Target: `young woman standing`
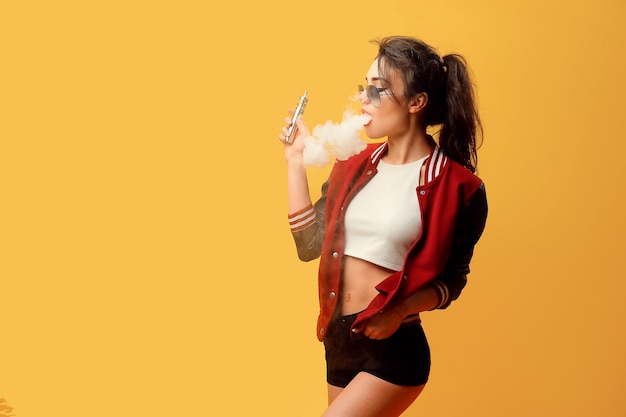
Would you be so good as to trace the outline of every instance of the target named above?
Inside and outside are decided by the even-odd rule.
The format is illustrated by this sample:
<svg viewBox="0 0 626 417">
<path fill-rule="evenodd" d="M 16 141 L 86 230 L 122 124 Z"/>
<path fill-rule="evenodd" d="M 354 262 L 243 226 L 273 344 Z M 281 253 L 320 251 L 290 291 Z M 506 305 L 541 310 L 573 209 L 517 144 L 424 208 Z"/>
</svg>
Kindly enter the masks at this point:
<svg viewBox="0 0 626 417">
<path fill-rule="evenodd" d="M 477 142 L 482 131 L 465 60 L 456 54 L 440 57 L 432 47 L 415 38 L 394 35 L 377 42 L 379 50 L 365 77 L 366 84 L 358 87 L 361 110 L 372 118 L 365 126 L 366 135 L 373 139 L 386 138 L 386 142 L 369 144 L 365 150 L 345 161 L 336 162 L 317 202 L 312 204 L 303 160 L 304 138 L 310 134 L 302 118 L 298 118 L 296 136 L 285 143 L 290 118 L 279 137 L 283 143 L 288 172 L 289 221 L 300 259 L 307 261 L 320 257 L 319 278 L 320 312 L 316 335 L 325 344 L 329 405 L 323 417 L 398 417 L 419 395 L 428 379 L 430 368 L 430 350 L 420 322 L 420 312 L 446 308 L 459 296 L 465 284 L 474 247 L 484 228 L 487 215 L 487 204 L 484 184 L 475 174 Z M 439 128 L 437 141 L 427 133 L 427 127 Z"/>
</svg>

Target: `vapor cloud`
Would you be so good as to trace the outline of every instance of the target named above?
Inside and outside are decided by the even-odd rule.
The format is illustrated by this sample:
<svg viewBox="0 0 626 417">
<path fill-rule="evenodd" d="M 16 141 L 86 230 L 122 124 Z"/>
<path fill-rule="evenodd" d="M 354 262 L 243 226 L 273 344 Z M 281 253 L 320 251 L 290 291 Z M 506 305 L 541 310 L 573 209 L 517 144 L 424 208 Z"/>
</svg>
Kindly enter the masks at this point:
<svg viewBox="0 0 626 417">
<path fill-rule="evenodd" d="M 367 115 L 354 115 L 351 110 L 346 110 L 340 123 L 329 121 L 322 125 L 317 125 L 312 131 L 312 135 L 304 138 L 303 162 L 308 166 L 316 165 L 321 167 L 332 161 L 330 159 L 345 160 L 361 152 L 366 148 L 366 144 L 360 136 L 360 132 L 367 123 L 371 120 L 371 116 Z"/>
</svg>

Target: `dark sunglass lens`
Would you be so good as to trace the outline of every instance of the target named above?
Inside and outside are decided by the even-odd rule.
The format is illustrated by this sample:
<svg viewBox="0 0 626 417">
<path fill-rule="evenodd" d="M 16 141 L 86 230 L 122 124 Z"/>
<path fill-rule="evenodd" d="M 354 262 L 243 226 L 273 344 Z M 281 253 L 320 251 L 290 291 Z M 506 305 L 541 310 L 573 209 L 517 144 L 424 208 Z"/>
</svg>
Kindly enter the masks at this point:
<svg viewBox="0 0 626 417">
<path fill-rule="evenodd" d="M 371 103 L 375 106 L 379 106 L 381 101 L 381 99 L 379 91 L 376 86 L 371 85 L 367 85 L 367 95 Z"/>
<path fill-rule="evenodd" d="M 379 106 L 381 102 L 381 97 L 378 88 L 372 85 L 357 85 L 358 95 L 365 91 L 367 97 L 370 102 L 375 106 Z"/>
</svg>

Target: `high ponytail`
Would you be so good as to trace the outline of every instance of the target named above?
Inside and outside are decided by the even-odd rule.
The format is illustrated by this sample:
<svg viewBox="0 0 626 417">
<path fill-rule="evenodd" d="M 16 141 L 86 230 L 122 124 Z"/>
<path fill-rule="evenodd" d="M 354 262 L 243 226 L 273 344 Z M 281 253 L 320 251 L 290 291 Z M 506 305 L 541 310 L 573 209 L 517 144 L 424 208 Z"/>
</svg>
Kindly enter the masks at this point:
<svg viewBox="0 0 626 417">
<path fill-rule="evenodd" d="M 446 94 L 446 111 L 439 135 L 439 146 L 449 157 L 475 172 L 477 164 L 477 149 L 482 139 L 483 129 L 476 106 L 473 86 L 470 79 L 465 59 L 461 55 L 451 54 L 443 57 L 444 67 L 447 73 Z"/>
<path fill-rule="evenodd" d="M 424 111 L 424 123 L 428 126 L 440 127 L 438 138 L 439 146 L 447 156 L 474 172 L 477 165 L 477 149 L 482 139 L 482 126 L 475 102 L 473 86 L 470 80 L 467 63 L 462 56 L 455 54 L 446 55 L 442 58 L 431 46 L 416 38 L 403 36 L 391 36 L 375 42 L 379 46 L 379 73 L 383 75 L 391 68 L 398 69 L 403 79 L 405 87 L 404 97 L 412 97 L 422 92 L 428 94 L 428 102 Z M 398 99 L 392 91 L 391 96 L 397 101 Z"/>
</svg>

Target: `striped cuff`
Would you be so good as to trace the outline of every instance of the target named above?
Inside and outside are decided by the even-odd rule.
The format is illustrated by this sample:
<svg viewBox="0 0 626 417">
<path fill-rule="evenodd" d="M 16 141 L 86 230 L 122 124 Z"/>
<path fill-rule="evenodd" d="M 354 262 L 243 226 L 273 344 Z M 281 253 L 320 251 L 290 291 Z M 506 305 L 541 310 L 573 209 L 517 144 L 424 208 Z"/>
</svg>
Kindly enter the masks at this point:
<svg viewBox="0 0 626 417">
<path fill-rule="evenodd" d="M 316 214 L 312 204 L 307 207 L 303 209 L 288 215 L 289 224 L 291 229 L 291 232 L 295 232 L 304 229 L 314 223 L 316 219 Z"/>
<path fill-rule="evenodd" d="M 432 309 L 440 308 L 448 303 L 450 295 L 448 288 L 442 281 L 436 280 L 431 283 L 431 287 L 436 290 L 439 297 L 438 305 Z"/>
</svg>

